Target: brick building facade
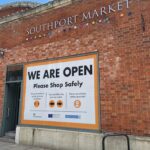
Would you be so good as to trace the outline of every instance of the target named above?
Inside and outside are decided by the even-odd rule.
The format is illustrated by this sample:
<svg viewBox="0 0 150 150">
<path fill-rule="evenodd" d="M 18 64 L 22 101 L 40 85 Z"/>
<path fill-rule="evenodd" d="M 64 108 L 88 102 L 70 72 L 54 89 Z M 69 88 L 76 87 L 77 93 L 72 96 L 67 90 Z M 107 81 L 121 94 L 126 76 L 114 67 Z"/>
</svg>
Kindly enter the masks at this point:
<svg viewBox="0 0 150 150">
<path fill-rule="evenodd" d="M 87 53 L 92 52 L 98 52 L 99 58 L 100 84 L 100 129 L 103 131 L 110 132 L 125 133 L 135 135 L 150 136 L 150 17 L 149 13 L 150 7 L 150 0 L 129 0 L 128 5 L 126 0 L 121 0 L 119 5 L 117 0 L 107 0 L 103 1 L 93 0 L 62 0 L 62 1 L 50 3 L 20 12 L 0 19 L 0 49 L 4 51 L 4 56 L 0 58 L 0 122 L 2 125 L 3 108 L 5 93 L 5 88 L 6 70 L 7 66 L 17 64 L 24 64 L 29 62 L 48 59 Z M 59 25 L 58 22 L 48 27 L 48 23 L 57 20 L 62 21 Z M 67 19 L 68 17 L 72 17 L 69 23 L 62 20 L 63 18 Z M 84 19 L 80 17 L 85 11 L 86 15 Z M 75 14 L 79 17 L 75 18 Z"/>
</svg>

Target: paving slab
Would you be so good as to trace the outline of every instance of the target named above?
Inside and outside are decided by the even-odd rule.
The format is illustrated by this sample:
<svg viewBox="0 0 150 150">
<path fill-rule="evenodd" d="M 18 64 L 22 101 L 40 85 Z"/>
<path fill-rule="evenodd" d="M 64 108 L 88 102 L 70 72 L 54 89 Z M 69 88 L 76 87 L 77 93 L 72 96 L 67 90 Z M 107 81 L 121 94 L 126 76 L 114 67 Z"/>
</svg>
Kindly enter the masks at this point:
<svg viewBox="0 0 150 150">
<path fill-rule="evenodd" d="M 0 150 L 49 150 L 51 149 L 46 149 L 37 147 L 22 145 L 18 145 L 13 143 L 5 142 L 1 142 L 0 140 Z"/>
</svg>

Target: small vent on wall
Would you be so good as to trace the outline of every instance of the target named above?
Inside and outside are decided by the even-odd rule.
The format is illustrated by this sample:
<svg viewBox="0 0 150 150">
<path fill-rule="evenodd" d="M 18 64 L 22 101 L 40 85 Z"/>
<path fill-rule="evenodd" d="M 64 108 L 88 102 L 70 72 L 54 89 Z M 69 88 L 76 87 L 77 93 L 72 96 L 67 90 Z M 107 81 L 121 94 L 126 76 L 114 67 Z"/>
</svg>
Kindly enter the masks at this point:
<svg viewBox="0 0 150 150">
<path fill-rule="evenodd" d="M 141 14 L 141 26 L 144 33 L 145 31 L 145 20 L 143 14 Z"/>
</svg>

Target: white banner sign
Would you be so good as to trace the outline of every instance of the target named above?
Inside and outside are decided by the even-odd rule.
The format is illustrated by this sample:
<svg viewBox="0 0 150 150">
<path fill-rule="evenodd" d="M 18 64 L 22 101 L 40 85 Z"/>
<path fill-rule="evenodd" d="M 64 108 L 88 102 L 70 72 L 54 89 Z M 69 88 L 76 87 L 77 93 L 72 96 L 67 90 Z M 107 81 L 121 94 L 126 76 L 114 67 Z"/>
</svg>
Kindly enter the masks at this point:
<svg viewBox="0 0 150 150">
<path fill-rule="evenodd" d="M 57 60 L 53 60 L 42 62 L 37 62 L 25 65 L 24 70 L 24 83 L 23 98 L 22 107 L 21 124 L 44 125 L 53 126 L 70 127 L 74 128 L 91 129 L 99 129 L 98 106 L 98 77 L 97 54 L 91 54 L 89 55 L 81 56 L 62 59 Z"/>
</svg>

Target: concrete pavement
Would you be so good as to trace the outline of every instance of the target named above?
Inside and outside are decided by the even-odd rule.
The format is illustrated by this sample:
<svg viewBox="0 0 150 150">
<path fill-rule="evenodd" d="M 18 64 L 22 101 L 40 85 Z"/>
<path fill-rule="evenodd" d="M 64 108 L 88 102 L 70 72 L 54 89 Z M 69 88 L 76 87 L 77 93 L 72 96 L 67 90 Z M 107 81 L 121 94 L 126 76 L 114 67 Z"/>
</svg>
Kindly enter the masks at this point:
<svg viewBox="0 0 150 150">
<path fill-rule="evenodd" d="M 49 149 L 45 149 L 36 147 L 21 145 L 17 145 L 13 143 L 3 142 L 0 141 L 0 150 L 51 150 Z"/>
</svg>

